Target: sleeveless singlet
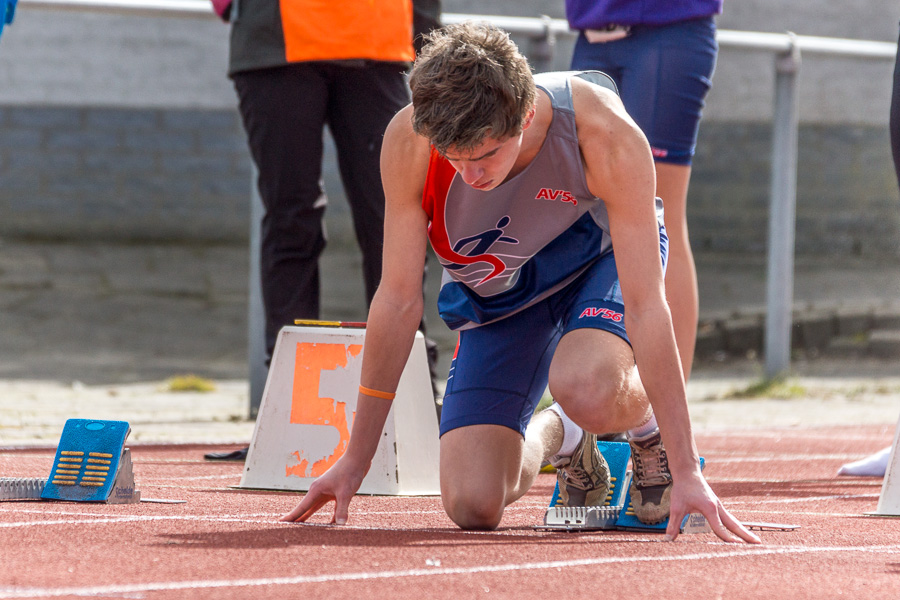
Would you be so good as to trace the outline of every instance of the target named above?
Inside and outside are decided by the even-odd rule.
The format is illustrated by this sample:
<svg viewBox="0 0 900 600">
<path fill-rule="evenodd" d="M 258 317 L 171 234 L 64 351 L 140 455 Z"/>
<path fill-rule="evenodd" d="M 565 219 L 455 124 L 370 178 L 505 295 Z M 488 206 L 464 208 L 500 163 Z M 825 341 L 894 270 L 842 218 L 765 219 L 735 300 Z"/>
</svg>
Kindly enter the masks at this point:
<svg viewBox="0 0 900 600">
<path fill-rule="evenodd" d="M 429 240 L 444 270 L 438 305 L 440 315 L 452 330 L 462 330 L 496 321 L 521 310 L 551 295 L 573 281 L 598 258 L 612 251 L 606 208 L 588 189 L 576 131 L 570 77 L 577 76 L 615 91 L 613 82 L 601 72 L 546 72 L 535 76 L 536 86 L 550 97 L 553 112 L 552 120 L 541 148 L 532 162 L 519 174 L 491 190 L 479 191 L 465 184 L 448 161 L 432 148 L 423 196 L 423 207 L 429 217 Z M 658 219 L 662 223 L 662 204 L 657 200 Z"/>
</svg>

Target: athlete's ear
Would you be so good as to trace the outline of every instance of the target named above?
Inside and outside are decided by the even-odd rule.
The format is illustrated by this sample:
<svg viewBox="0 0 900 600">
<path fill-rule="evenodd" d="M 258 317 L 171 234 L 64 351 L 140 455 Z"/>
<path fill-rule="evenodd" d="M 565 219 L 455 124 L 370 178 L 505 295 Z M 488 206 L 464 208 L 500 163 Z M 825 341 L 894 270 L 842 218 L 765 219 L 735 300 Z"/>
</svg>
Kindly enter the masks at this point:
<svg viewBox="0 0 900 600">
<path fill-rule="evenodd" d="M 523 123 L 523 130 L 528 129 L 533 122 L 535 116 L 536 110 L 536 106 L 533 106 L 526 115 L 525 119 Z"/>
</svg>

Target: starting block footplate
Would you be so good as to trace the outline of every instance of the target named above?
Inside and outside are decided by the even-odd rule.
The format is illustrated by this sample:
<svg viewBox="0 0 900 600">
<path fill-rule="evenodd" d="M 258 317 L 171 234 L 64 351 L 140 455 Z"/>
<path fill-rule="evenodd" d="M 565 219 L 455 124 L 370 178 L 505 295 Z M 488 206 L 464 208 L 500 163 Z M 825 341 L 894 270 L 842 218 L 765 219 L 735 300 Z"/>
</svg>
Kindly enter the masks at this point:
<svg viewBox="0 0 900 600">
<path fill-rule="evenodd" d="M 140 492 L 135 489 L 131 451 L 123 446 L 130 431 L 128 422 L 79 419 L 69 419 L 64 426 L 49 478 L 43 488 L 39 498 L 50 500 L 109 503 L 114 504 L 140 502 Z"/>
</svg>

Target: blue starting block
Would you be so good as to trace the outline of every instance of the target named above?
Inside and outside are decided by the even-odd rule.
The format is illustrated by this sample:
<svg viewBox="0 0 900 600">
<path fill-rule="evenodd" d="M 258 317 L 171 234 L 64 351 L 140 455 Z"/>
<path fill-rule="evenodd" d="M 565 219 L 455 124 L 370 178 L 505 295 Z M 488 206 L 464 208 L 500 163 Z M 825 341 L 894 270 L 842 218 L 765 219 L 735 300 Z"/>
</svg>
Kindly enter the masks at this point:
<svg viewBox="0 0 900 600">
<path fill-rule="evenodd" d="M 77 419 L 69 419 L 65 424 L 56 453 L 50 476 L 43 488 L 40 497 L 45 500 L 54 500 L 108 503 L 112 504 L 135 503 L 140 501 L 140 492 L 135 489 L 133 467 L 130 450 L 123 446 L 130 431 L 129 423 L 121 421 L 108 421 Z"/>
<path fill-rule="evenodd" d="M 604 504 L 598 507 L 570 507 L 560 506 L 560 494 L 558 482 L 555 488 L 543 524 L 539 529 L 560 529 L 570 531 L 613 530 L 622 530 L 652 532 L 665 532 L 669 519 L 657 525 L 648 525 L 639 521 L 634 513 L 630 491 L 631 473 L 627 468 L 631 453 L 628 442 L 597 441 L 598 448 L 609 466 L 611 484 L 609 493 Z M 711 530 L 702 515 L 689 515 L 684 518 L 681 527 L 682 533 L 698 533 Z M 705 465 L 705 460 L 701 457 L 701 470 Z"/>
<path fill-rule="evenodd" d="M 665 532 L 668 525 L 668 519 L 659 524 L 651 525 L 640 522 L 635 514 L 631 497 L 629 484 L 626 494 L 624 504 L 624 509 L 619 516 L 616 524 L 616 528 L 621 530 L 638 531 L 657 531 L 661 533 Z M 681 533 L 695 533 L 711 531 L 704 517 L 698 513 L 685 516 L 681 525 Z M 705 459 L 700 456 L 701 471 L 705 465 Z"/>
<path fill-rule="evenodd" d="M 597 445 L 600 452 L 607 462 L 610 472 L 610 492 L 603 506 L 610 507 L 622 507 L 624 500 L 624 496 L 627 492 L 630 480 L 630 476 L 627 471 L 627 467 L 630 456 L 630 445 L 626 442 L 615 442 L 598 440 Z M 559 485 L 557 484 L 550 502 L 550 507 L 557 507 L 560 502 L 560 494 Z"/>
</svg>

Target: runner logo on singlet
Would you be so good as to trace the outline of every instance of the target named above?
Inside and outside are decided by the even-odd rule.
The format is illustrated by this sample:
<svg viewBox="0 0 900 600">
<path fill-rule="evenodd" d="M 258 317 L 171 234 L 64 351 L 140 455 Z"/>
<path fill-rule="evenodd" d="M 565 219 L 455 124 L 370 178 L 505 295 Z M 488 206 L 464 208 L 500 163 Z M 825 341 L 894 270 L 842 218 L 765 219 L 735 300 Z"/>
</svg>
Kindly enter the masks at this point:
<svg viewBox="0 0 900 600">
<path fill-rule="evenodd" d="M 509 244 L 517 244 L 520 242 L 515 238 L 504 235 L 504 230 L 510 223 L 510 216 L 504 216 L 497 222 L 496 227 L 480 233 L 460 239 L 452 247 L 453 252 L 466 257 L 478 257 L 488 255 L 488 252 L 496 242 L 501 242 Z M 451 270 L 456 270 L 461 269 L 467 265 L 457 263 L 444 264 L 444 268 Z M 495 260 L 501 260 L 495 257 Z"/>
<path fill-rule="evenodd" d="M 564 190 L 555 190 L 548 188 L 541 188 L 534 199 L 557 200 L 563 202 L 569 202 L 577 206 L 577 200 L 571 192 Z"/>
<path fill-rule="evenodd" d="M 579 319 L 587 317 L 599 317 L 611 320 L 618 323 L 622 321 L 624 317 L 623 314 L 612 310 L 608 308 L 596 307 L 588 307 L 579 315 Z"/>
</svg>

